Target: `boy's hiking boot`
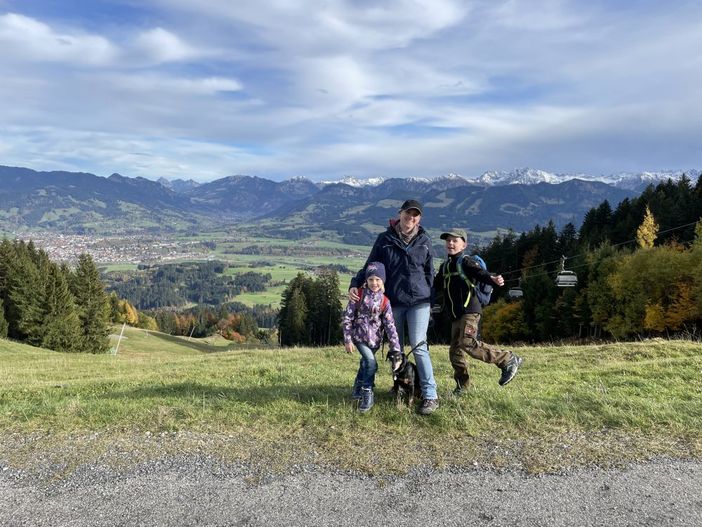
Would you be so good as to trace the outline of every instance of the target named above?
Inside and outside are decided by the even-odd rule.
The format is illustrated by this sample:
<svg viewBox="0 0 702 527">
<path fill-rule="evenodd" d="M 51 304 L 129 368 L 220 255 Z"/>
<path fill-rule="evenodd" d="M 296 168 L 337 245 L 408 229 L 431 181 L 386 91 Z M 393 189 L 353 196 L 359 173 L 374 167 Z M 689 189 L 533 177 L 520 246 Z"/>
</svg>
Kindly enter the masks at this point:
<svg viewBox="0 0 702 527">
<path fill-rule="evenodd" d="M 429 415 L 433 413 L 439 406 L 437 399 L 424 399 L 421 405 L 418 410 L 419 414 L 424 415 Z"/>
<path fill-rule="evenodd" d="M 522 358 L 513 353 L 512 352 L 512 356 L 505 366 L 502 367 L 502 374 L 498 382 L 502 386 L 503 386 L 510 382 L 516 375 L 521 364 L 522 364 L 523 360 Z"/>
<path fill-rule="evenodd" d="M 361 391 L 361 387 L 360 383 L 355 383 L 353 387 L 351 398 L 355 400 L 360 400 L 362 397 Z"/>
<path fill-rule="evenodd" d="M 360 403 L 358 409 L 359 413 L 366 413 L 371 409 L 374 404 L 374 395 L 372 389 L 368 388 L 361 388 L 361 394 Z"/>
</svg>

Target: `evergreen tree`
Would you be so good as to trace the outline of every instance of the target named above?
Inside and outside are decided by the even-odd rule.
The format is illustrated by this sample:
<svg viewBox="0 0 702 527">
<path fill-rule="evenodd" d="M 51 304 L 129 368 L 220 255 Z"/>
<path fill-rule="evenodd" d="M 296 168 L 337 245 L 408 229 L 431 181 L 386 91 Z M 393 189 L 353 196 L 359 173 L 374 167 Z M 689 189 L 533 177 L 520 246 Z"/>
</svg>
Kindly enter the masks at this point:
<svg viewBox="0 0 702 527">
<path fill-rule="evenodd" d="M 51 264 L 48 269 L 49 270 L 44 303 L 44 332 L 41 346 L 57 351 L 70 352 L 79 350 L 80 340 L 80 323 L 73 297 L 70 291 L 66 278 L 57 265 Z"/>
<path fill-rule="evenodd" d="M 7 337 L 9 324 L 5 315 L 5 308 L 8 304 L 8 297 L 9 293 L 8 286 L 8 278 L 10 270 L 10 261 L 12 260 L 14 252 L 11 244 L 5 237 L 0 243 L 0 337 Z"/>
<path fill-rule="evenodd" d="M 160 331 L 172 335 L 178 334 L 178 323 L 176 314 L 171 311 L 166 311 L 160 310 L 155 313 L 155 318 Z"/>
<path fill-rule="evenodd" d="M 112 291 L 109 295 L 110 312 L 109 319 L 111 323 L 116 324 L 120 324 L 124 322 L 122 313 L 120 311 L 120 300 L 116 292 Z"/>
<path fill-rule="evenodd" d="M 247 313 L 243 313 L 240 318 L 240 321 L 238 331 L 240 334 L 248 338 L 255 337 L 258 333 L 258 327 L 254 318 L 251 314 Z"/>
<path fill-rule="evenodd" d="M 569 256 L 578 253 L 578 244 L 577 231 L 575 227 L 572 223 L 567 223 L 563 228 L 558 236 L 557 247 L 557 254 Z"/>
<path fill-rule="evenodd" d="M 12 338 L 37 346 L 41 345 L 43 338 L 43 314 L 44 288 L 45 282 L 35 262 L 40 260 L 36 257 L 36 250 L 31 255 L 26 243 L 20 241 L 13 244 L 14 253 L 8 267 L 7 287 L 9 300 L 6 310 L 6 317 L 8 324 L 8 335 Z"/>
<path fill-rule="evenodd" d="M 0 338 L 3 338 L 7 337 L 8 331 L 8 324 L 5 318 L 4 313 L 4 308 L 2 298 L 0 298 Z"/>
<path fill-rule="evenodd" d="M 311 344 L 323 346 L 341 343 L 342 338 L 341 323 L 342 308 L 343 309 L 340 299 L 338 275 L 335 270 L 324 269 L 320 272 L 318 277 L 315 281 L 316 302 L 314 306 L 308 306 L 314 313 L 316 333 Z"/>
<path fill-rule="evenodd" d="M 278 315 L 279 341 L 282 346 L 305 345 L 311 343 L 309 338 L 310 332 L 308 326 L 308 297 L 305 291 L 311 292 L 312 288 L 312 282 L 311 278 L 302 273 L 298 273 L 296 277 L 290 282 L 283 293 L 281 301 L 281 308 Z"/>
<path fill-rule="evenodd" d="M 99 272 L 90 255 L 86 254 L 80 254 L 77 267 L 73 276 L 72 286 L 79 312 L 81 335 L 79 346 L 80 351 L 94 353 L 106 353 L 109 349 L 109 328 L 108 324 L 110 311 L 109 299 L 100 280 Z"/>
<path fill-rule="evenodd" d="M 307 305 L 305 296 L 303 292 L 300 288 L 295 288 L 291 293 L 285 320 L 281 325 L 281 345 L 287 345 L 308 344 L 307 317 Z M 286 332 L 282 331 L 283 326 Z"/>
</svg>

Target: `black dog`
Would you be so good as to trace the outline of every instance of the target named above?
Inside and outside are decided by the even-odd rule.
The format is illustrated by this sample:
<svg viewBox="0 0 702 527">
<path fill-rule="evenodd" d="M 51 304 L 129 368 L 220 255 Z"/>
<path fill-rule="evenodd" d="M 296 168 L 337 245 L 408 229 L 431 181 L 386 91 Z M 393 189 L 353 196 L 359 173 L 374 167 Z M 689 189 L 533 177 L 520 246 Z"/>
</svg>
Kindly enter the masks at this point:
<svg viewBox="0 0 702 527">
<path fill-rule="evenodd" d="M 412 406 L 415 397 L 421 397 L 420 383 L 418 371 L 416 365 L 408 360 L 407 356 L 401 352 L 396 352 L 387 354 L 387 360 L 390 361 L 394 384 L 392 390 L 396 397 L 396 403 L 399 404 L 403 397 L 407 397 L 407 406 Z"/>
</svg>

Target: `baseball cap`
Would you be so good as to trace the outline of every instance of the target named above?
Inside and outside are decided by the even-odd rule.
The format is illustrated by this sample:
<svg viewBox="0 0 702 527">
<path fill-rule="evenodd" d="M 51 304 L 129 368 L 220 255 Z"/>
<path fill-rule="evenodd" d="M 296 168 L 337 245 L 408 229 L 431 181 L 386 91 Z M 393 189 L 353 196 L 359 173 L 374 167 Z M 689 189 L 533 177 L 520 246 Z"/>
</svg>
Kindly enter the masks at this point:
<svg viewBox="0 0 702 527">
<path fill-rule="evenodd" d="M 460 228 L 453 228 L 445 232 L 440 235 L 440 239 L 444 240 L 449 237 L 453 237 L 462 238 L 464 242 L 467 242 L 467 235 L 465 230 Z"/>
<path fill-rule="evenodd" d="M 411 200 L 406 200 L 402 205 L 400 209 L 400 212 L 405 211 L 411 209 L 416 209 L 419 213 L 421 215 L 423 214 L 423 210 L 422 206 L 420 202 L 416 200 L 410 199 Z"/>
</svg>

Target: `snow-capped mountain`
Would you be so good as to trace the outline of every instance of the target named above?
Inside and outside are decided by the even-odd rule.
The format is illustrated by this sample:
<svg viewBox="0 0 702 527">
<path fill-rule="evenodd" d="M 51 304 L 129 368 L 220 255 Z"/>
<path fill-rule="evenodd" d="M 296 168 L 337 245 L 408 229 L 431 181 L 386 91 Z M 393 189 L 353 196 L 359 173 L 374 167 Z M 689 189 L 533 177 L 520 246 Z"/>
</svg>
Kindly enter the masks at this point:
<svg viewBox="0 0 702 527">
<path fill-rule="evenodd" d="M 382 184 L 385 179 L 381 177 L 369 178 L 357 178 L 350 176 L 346 176 L 340 180 L 330 180 L 320 181 L 319 184 L 321 186 L 325 186 L 331 184 L 336 184 L 340 183 L 359 188 L 363 187 L 376 186 Z"/>
<path fill-rule="evenodd" d="M 668 179 L 678 181 L 685 173 L 694 183 L 702 172 L 694 169 L 686 170 L 676 170 L 653 172 L 629 173 L 625 172 L 609 175 L 568 174 L 554 173 L 538 169 L 524 168 L 518 168 L 510 171 L 489 171 L 476 178 L 469 178 L 453 173 L 432 178 L 420 177 L 408 177 L 403 180 L 409 183 L 430 185 L 446 189 L 466 185 L 475 185 L 487 187 L 522 184 L 529 185 L 542 183 L 553 184 L 559 184 L 576 179 L 591 182 L 601 182 L 621 189 L 641 191 L 650 184 L 655 185 Z M 381 177 L 364 179 L 347 176 L 341 180 L 334 181 L 328 180 L 319 183 L 320 187 L 337 183 L 342 183 L 358 188 L 378 186 L 389 180 Z"/>
<path fill-rule="evenodd" d="M 587 179 L 581 176 L 558 174 L 547 172 L 542 170 L 526 168 L 520 168 L 510 171 L 487 171 L 474 181 L 479 184 L 486 186 L 494 186 L 518 184 L 532 184 L 543 183 L 556 184 L 573 179 Z"/>
<path fill-rule="evenodd" d="M 536 169 L 521 168 L 510 171 L 489 171 L 472 181 L 483 186 L 499 186 L 521 184 L 531 185 L 540 183 L 559 184 L 576 179 L 591 182 L 601 182 L 620 189 L 642 191 L 650 184 L 655 185 L 670 179 L 677 182 L 684 174 L 694 183 L 699 177 L 702 171 L 693 169 L 687 170 L 676 170 L 653 172 L 629 173 L 625 172 L 609 175 L 565 174 L 558 174 Z"/>
<path fill-rule="evenodd" d="M 651 184 L 655 185 L 668 179 L 678 181 L 684 173 L 694 184 L 702 172 L 699 170 L 691 169 L 689 170 L 683 170 L 652 172 L 630 173 L 621 173 L 608 176 L 602 176 L 599 180 L 620 188 L 631 190 L 640 190 Z"/>
</svg>

